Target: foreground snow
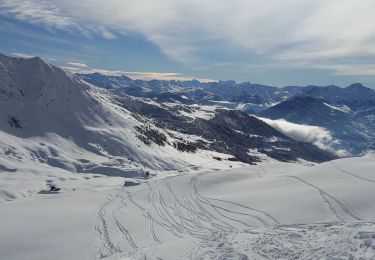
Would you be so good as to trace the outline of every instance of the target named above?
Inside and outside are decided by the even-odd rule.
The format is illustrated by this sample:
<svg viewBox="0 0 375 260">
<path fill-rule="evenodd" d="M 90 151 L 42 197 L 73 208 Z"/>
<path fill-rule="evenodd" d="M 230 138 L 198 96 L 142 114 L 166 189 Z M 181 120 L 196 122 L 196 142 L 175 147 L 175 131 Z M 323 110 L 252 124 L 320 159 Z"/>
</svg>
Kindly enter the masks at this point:
<svg viewBox="0 0 375 260">
<path fill-rule="evenodd" d="M 271 162 L 257 166 L 235 165 L 233 169 L 221 164 L 219 168 L 213 164 L 167 172 L 148 180 L 138 180 L 139 186 L 127 179 L 128 186 L 122 187 L 124 179 L 97 175 L 83 175 L 64 172 L 31 174 L 14 172 L 0 173 L 0 192 L 7 184 L 13 184 L 12 190 L 20 189 L 27 183 L 36 189 L 44 187 L 47 181 L 55 183 L 63 188 L 59 194 L 30 194 L 25 198 L 15 196 L 12 201 L 8 195 L 0 205 L 0 259 L 7 259 L 205 259 L 261 259 L 265 258 L 298 259 L 319 258 L 370 259 L 375 257 L 375 193 L 374 156 L 344 159 L 313 166 Z"/>
</svg>

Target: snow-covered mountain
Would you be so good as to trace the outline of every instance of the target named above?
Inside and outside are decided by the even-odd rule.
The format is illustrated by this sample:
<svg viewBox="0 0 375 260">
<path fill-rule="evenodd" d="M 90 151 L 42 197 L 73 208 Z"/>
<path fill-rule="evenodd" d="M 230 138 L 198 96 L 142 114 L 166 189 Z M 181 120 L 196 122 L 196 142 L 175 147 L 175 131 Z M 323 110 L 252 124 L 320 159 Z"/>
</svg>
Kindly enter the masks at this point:
<svg viewBox="0 0 375 260">
<path fill-rule="evenodd" d="M 195 155 L 188 153 L 181 158 L 181 152 L 174 148 L 175 140 L 162 130 L 157 128 L 150 120 L 127 110 L 116 104 L 112 94 L 89 85 L 77 77 L 45 62 L 39 58 L 25 59 L 2 56 L 0 58 L 0 92 L 0 125 L 1 159 L 10 162 L 29 163 L 33 162 L 42 163 L 76 172 L 97 172 L 113 175 L 123 175 L 127 176 L 138 175 L 143 168 L 156 170 L 186 166 L 195 161 L 197 156 L 212 161 L 212 155 L 204 154 Z M 142 141 L 139 129 L 145 129 L 146 124 L 148 129 L 153 129 L 165 138 L 168 144 L 163 146 L 153 145 L 147 145 Z M 12 169 L 17 166 L 5 166 Z"/>
<path fill-rule="evenodd" d="M 192 104 L 198 101 L 210 100 L 215 97 L 212 94 L 200 88 L 194 88 L 186 87 L 175 81 L 168 81 L 152 80 L 148 81 L 138 80 L 132 80 L 125 76 L 116 76 L 104 75 L 97 73 L 91 74 L 77 74 L 79 77 L 92 84 L 107 89 L 118 89 L 127 94 L 132 96 L 150 98 L 162 102 L 178 102 L 188 104 Z"/>
<path fill-rule="evenodd" d="M 365 87 L 359 83 L 343 88 L 335 86 L 308 86 L 304 87 L 292 86 L 281 88 L 248 83 L 237 83 L 233 81 L 225 81 L 202 83 L 196 80 L 190 81 L 161 81 L 155 80 L 151 81 L 133 80 L 123 76 L 109 76 L 97 74 L 80 74 L 79 76 L 89 82 L 104 88 L 116 89 L 133 96 L 150 98 L 156 101 L 181 104 L 197 104 L 207 106 L 221 107 L 273 119 L 284 119 L 293 123 L 308 125 L 316 127 L 321 127 L 329 131 L 337 143 L 332 143 L 331 148 L 342 150 L 346 154 L 361 154 L 375 147 L 374 141 L 375 123 L 372 112 L 375 108 L 375 91 Z"/>
<path fill-rule="evenodd" d="M 213 104 L 212 101 L 223 101 L 229 103 L 249 103 L 258 105 L 280 99 L 277 94 L 274 93 L 277 88 L 262 85 L 246 83 L 237 84 L 233 81 L 226 81 L 202 83 L 196 80 L 190 81 L 177 81 L 173 80 L 169 81 L 151 80 L 152 81 L 134 80 L 129 80 L 129 78 L 122 76 L 111 76 L 95 73 L 91 74 L 78 74 L 79 77 L 90 83 L 103 88 L 109 88 L 120 89 L 124 92 L 133 96 L 153 98 L 159 101 L 175 101 L 187 104 L 193 104 L 191 103 L 206 105 Z"/>
<path fill-rule="evenodd" d="M 173 169 L 215 161 L 219 164 L 223 160 L 239 161 L 253 163 L 260 160 L 259 154 L 265 154 L 270 157 L 285 161 L 293 161 L 301 159 L 320 162 L 335 158 L 330 154 L 310 144 L 296 141 L 282 134 L 261 121 L 238 111 L 233 112 L 213 109 L 206 111 L 198 106 L 185 106 L 165 105 L 149 100 L 131 97 L 118 90 L 105 90 L 92 86 L 76 76 L 47 63 L 39 58 L 26 59 L 9 57 L 1 55 L 0 60 L 0 120 L 1 147 L 0 156 L 4 163 L 3 169 L 17 169 L 16 164 L 27 163 L 41 163 L 75 172 L 105 173 L 110 175 L 137 176 L 143 171 L 150 170 L 155 171 Z"/>
<path fill-rule="evenodd" d="M 263 109 L 271 104 L 282 101 L 295 95 L 301 95 L 309 96 L 324 100 L 329 103 L 338 106 L 346 105 L 354 111 L 361 111 L 375 107 L 375 91 L 358 83 L 353 84 L 345 88 L 332 85 L 328 86 L 287 86 L 282 88 L 246 82 L 240 83 L 233 81 L 205 82 L 200 82 L 196 80 L 188 81 L 164 81 L 154 80 L 150 81 L 132 80 L 125 76 L 109 76 L 95 73 L 93 74 L 78 74 L 81 78 L 95 85 L 106 88 L 120 88 L 126 93 L 136 96 L 145 96 L 158 99 L 158 95 L 162 93 L 166 96 L 173 93 L 174 99 L 183 102 L 191 102 L 201 104 L 206 104 L 215 101 L 228 102 L 234 104 L 247 104 L 257 111 Z"/>
</svg>

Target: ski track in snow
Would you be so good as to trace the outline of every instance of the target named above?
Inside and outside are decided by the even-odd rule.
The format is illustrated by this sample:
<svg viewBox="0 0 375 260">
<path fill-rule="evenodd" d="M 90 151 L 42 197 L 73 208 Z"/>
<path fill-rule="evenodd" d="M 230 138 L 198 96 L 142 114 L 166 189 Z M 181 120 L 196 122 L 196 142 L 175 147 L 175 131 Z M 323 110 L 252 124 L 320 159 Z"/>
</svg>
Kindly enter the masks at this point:
<svg viewBox="0 0 375 260">
<path fill-rule="evenodd" d="M 333 166 L 335 168 L 339 171 L 343 173 L 359 179 L 362 180 L 372 183 L 375 183 L 375 180 L 370 180 L 372 179 L 365 178 L 353 173 L 343 169 L 338 166 L 333 162 L 330 162 Z"/>
<path fill-rule="evenodd" d="M 115 210 L 112 210 L 112 215 L 117 227 L 118 227 L 118 231 L 119 229 L 123 235 L 129 243 L 133 249 L 137 249 L 138 248 L 131 236 L 129 232 L 120 222 L 116 216 Z"/>
<path fill-rule="evenodd" d="M 338 222 L 295 224 L 284 224 L 269 212 L 236 202 L 203 195 L 200 192 L 200 177 L 208 174 L 213 175 L 216 171 L 189 173 L 157 179 L 151 179 L 136 188 L 128 189 L 124 187 L 117 195 L 110 199 L 100 208 L 98 216 L 98 232 L 101 237 L 102 245 L 99 249 L 98 258 L 119 259 L 126 257 L 133 259 L 166 259 L 156 255 L 158 248 L 172 241 L 190 238 L 200 241 L 194 248 L 187 249 L 184 258 L 197 259 L 248 259 L 247 253 L 259 259 L 271 259 L 280 257 L 286 259 L 303 257 L 318 258 L 322 255 L 314 255 L 314 250 L 322 251 L 322 246 L 310 239 L 319 239 L 319 235 L 331 232 L 327 227 L 332 227 L 332 236 L 339 234 L 343 237 L 333 237 L 338 241 L 345 240 L 341 243 L 359 243 L 370 244 L 370 249 L 363 249 L 375 254 L 375 223 L 368 221 L 360 215 L 346 202 L 315 184 L 300 177 L 292 175 L 279 175 L 273 176 L 260 166 L 262 176 L 258 170 L 253 173 L 258 176 L 257 180 L 283 178 L 297 181 L 311 188 L 313 192 L 318 192 L 327 209 L 334 215 Z M 148 237 L 140 239 L 138 235 L 133 236 L 132 232 L 138 228 L 146 229 L 144 225 L 133 227 L 130 219 L 123 216 L 131 211 L 136 213 L 148 223 L 147 233 Z M 361 232 L 348 235 L 345 230 L 346 224 L 355 229 L 368 225 L 374 232 Z M 308 243 L 308 248 L 301 249 L 295 241 L 299 239 Z M 334 168 L 353 177 L 368 180 L 342 170 L 332 163 Z M 122 239 L 128 243 L 124 246 L 118 246 Z M 332 253 L 333 249 L 322 252 L 328 255 Z M 345 248 L 343 256 L 356 255 L 351 253 L 346 254 Z M 366 237 L 374 238 L 369 243 Z M 353 242 L 351 235 L 358 239 Z M 243 236 L 247 238 L 241 240 Z"/>
<path fill-rule="evenodd" d="M 364 219 L 361 217 L 356 213 L 354 211 L 351 207 L 344 202 L 336 198 L 330 194 L 315 185 L 310 183 L 303 179 L 295 176 L 284 176 L 289 178 L 293 178 L 317 190 L 321 196 L 323 200 L 327 203 L 332 212 L 338 219 L 342 221 L 345 219 L 345 215 L 353 220 L 360 221 Z M 337 209 L 336 210 L 334 204 L 338 205 L 338 209 L 340 209 L 345 213 L 341 215 Z"/>
<path fill-rule="evenodd" d="M 194 174 L 187 182 L 189 189 L 184 196 L 178 196 L 171 186 L 169 178 L 157 181 L 150 180 L 147 184 L 147 188 L 138 191 L 133 194 L 127 191 L 123 191 L 103 205 L 98 214 L 101 225 L 100 233 L 102 237 L 103 245 L 108 254 L 99 254 L 101 257 L 119 253 L 119 249 L 115 247 L 108 229 L 109 222 L 114 222 L 116 227 L 134 251 L 138 248 L 137 244 L 132 237 L 129 231 L 125 227 L 125 223 L 121 223 L 118 216 L 122 212 L 119 208 L 118 202 L 121 201 L 124 208 L 129 203 L 135 206 L 141 213 L 140 217 L 146 218 L 149 223 L 149 233 L 154 245 L 160 245 L 163 241 L 159 237 L 155 228 L 155 224 L 167 231 L 176 238 L 182 238 L 187 235 L 207 241 L 211 240 L 213 236 L 223 233 L 229 233 L 235 230 L 248 229 L 256 226 L 255 222 L 261 226 L 268 227 L 279 222 L 269 214 L 237 203 L 231 203 L 249 212 L 240 212 L 225 208 L 214 204 L 215 199 L 201 196 L 197 187 L 197 180 L 201 174 Z M 148 205 L 145 207 L 133 196 L 141 193 L 147 193 L 147 199 Z M 112 219 L 105 221 L 103 210 L 106 211 L 111 208 Z M 235 218 L 235 216 L 247 217 L 254 221 L 247 223 L 240 219 Z M 169 203 L 167 203 L 164 197 L 167 192 Z M 231 213 L 231 216 L 227 216 L 226 213 Z M 222 201 L 227 204 L 232 202 Z M 259 216 L 253 213 L 259 213 Z M 240 229 L 238 225 L 242 226 Z"/>
</svg>

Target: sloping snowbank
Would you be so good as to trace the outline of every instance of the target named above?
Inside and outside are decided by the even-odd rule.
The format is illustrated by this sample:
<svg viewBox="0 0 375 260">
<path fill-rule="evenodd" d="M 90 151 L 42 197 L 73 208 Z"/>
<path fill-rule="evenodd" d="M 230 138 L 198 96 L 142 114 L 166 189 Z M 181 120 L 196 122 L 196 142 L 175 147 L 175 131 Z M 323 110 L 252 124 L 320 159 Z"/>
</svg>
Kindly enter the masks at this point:
<svg viewBox="0 0 375 260">
<path fill-rule="evenodd" d="M 18 166 L 16 171 L 0 172 L 0 190 L 15 192 L 15 196 L 3 195 L 0 205 L 0 258 L 7 259 L 132 259 L 255 259 L 273 258 L 294 259 L 319 258 L 370 259 L 375 257 L 375 205 L 373 201 L 375 194 L 374 155 L 364 157 L 343 159 L 316 165 L 289 164 L 272 161 L 255 166 L 228 162 L 221 164 L 211 163 L 164 172 L 151 179 L 138 180 L 139 185 L 123 186 L 124 179 L 94 174 L 79 174 L 48 166 L 30 165 L 29 170 Z M 48 194 L 36 192 L 47 188 L 50 182 L 61 188 L 60 192 Z M 7 169 L 11 169 L 17 165 L 6 164 Z"/>
</svg>

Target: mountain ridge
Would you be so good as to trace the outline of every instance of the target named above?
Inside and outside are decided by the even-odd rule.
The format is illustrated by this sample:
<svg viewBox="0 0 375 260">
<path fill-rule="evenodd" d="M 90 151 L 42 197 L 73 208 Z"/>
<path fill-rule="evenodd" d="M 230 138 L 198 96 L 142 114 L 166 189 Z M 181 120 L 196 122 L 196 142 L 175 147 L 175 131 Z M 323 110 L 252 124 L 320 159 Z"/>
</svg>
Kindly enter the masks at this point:
<svg viewBox="0 0 375 260">
<path fill-rule="evenodd" d="M 270 104 L 283 101 L 288 97 L 299 94 L 303 94 L 318 98 L 324 98 L 326 101 L 336 105 L 347 105 L 354 110 L 359 111 L 365 110 L 375 106 L 375 90 L 366 87 L 359 83 L 355 83 L 343 88 L 334 85 L 322 86 L 309 85 L 305 86 L 293 86 L 277 87 L 247 82 L 237 83 L 233 81 L 203 82 L 197 80 L 185 81 L 168 80 L 170 81 L 158 80 L 145 81 L 141 80 L 132 80 L 127 77 L 126 81 L 118 82 L 117 86 L 114 84 L 116 88 L 123 88 L 123 92 L 133 95 L 159 99 L 160 92 L 169 93 L 173 92 L 175 99 L 178 94 L 180 96 L 176 99 L 181 102 L 197 103 L 204 104 L 213 100 L 218 101 L 224 101 L 242 103 L 251 103 L 257 105 L 261 105 L 266 103 Z M 103 87 L 110 82 L 112 85 L 116 81 L 121 81 L 121 76 L 110 76 L 102 75 L 101 81 L 95 81 L 93 74 L 76 74 L 90 83 Z M 141 86 L 144 92 L 131 91 L 131 87 Z M 197 98 L 191 94 L 197 91 L 203 92 Z M 155 84 L 165 85 L 163 89 L 155 89 Z M 182 96 L 187 96 L 190 100 L 183 100 Z M 360 94 L 356 93 L 360 90 Z"/>
<path fill-rule="evenodd" d="M 100 82 L 92 82 L 89 73 L 83 76 L 79 74 L 84 80 L 102 87 L 111 82 L 111 87 L 132 96 L 147 98 L 163 103 L 175 103 L 189 105 L 195 104 L 205 106 L 219 107 L 237 110 L 250 114 L 264 116 L 271 110 L 280 110 L 279 103 L 288 102 L 295 97 L 299 99 L 304 96 L 307 103 L 301 102 L 284 111 L 279 111 L 278 115 L 269 116 L 273 119 L 288 119 L 293 123 L 322 127 L 327 129 L 333 133 L 340 145 L 334 145 L 339 149 L 345 148 L 353 155 L 357 155 L 375 147 L 374 141 L 375 121 L 371 118 L 372 111 L 375 107 L 375 91 L 359 83 L 355 83 L 343 89 L 332 84 L 324 87 L 311 85 L 305 87 L 291 86 L 280 88 L 249 83 L 250 82 L 238 83 L 231 81 L 207 82 L 200 82 L 196 80 L 188 81 L 157 81 L 130 80 L 123 81 L 118 77 L 102 77 Z M 300 119 L 293 118 L 292 114 L 300 113 L 301 106 L 304 111 L 303 115 L 299 115 Z M 116 85 L 117 80 L 122 81 Z M 309 102 L 310 107 L 305 105 Z"/>
<path fill-rule="evenodd" d="M 11 170 L 16 161 L 27 163 L 44 164 L 74 172 L 87 172 L 126 176 L 142 176 L 142 172 L 147 170 L 158 171 L 202 164 L 214 161 L 218 158 L 224 162 L 230 160 L 234 163 L 242 162 L 252 164 L 260 161 L 262 156 L 284 161 L 296 161 L 302 159 L 319 162 L 336 158 L 333 155 L 310 144 L 296 141 L 280 133 L 261 121 L 239 111 L 209 109 L 205 111 L 203 107 L 198 106 L 163 104 L 148 99 L 132 97 L 116 89 L 107 90 L 91 85 L 75 75 L 47 63 L 40 58 L 26 59 L 1 56 L 0 77 L 0 129 L 1 141 L 0 160 L 4 160 Z M 271 134 L 262 136 L 253 135 L 254 127 L 258 129 L 258 135 L 267 129 L 272 129 Z M 246 120 L 250 123 L 245 126 L 240 122 Z M 235 116 L 228 116 L 227 113 L 234 113 Z"/>
</svg>

